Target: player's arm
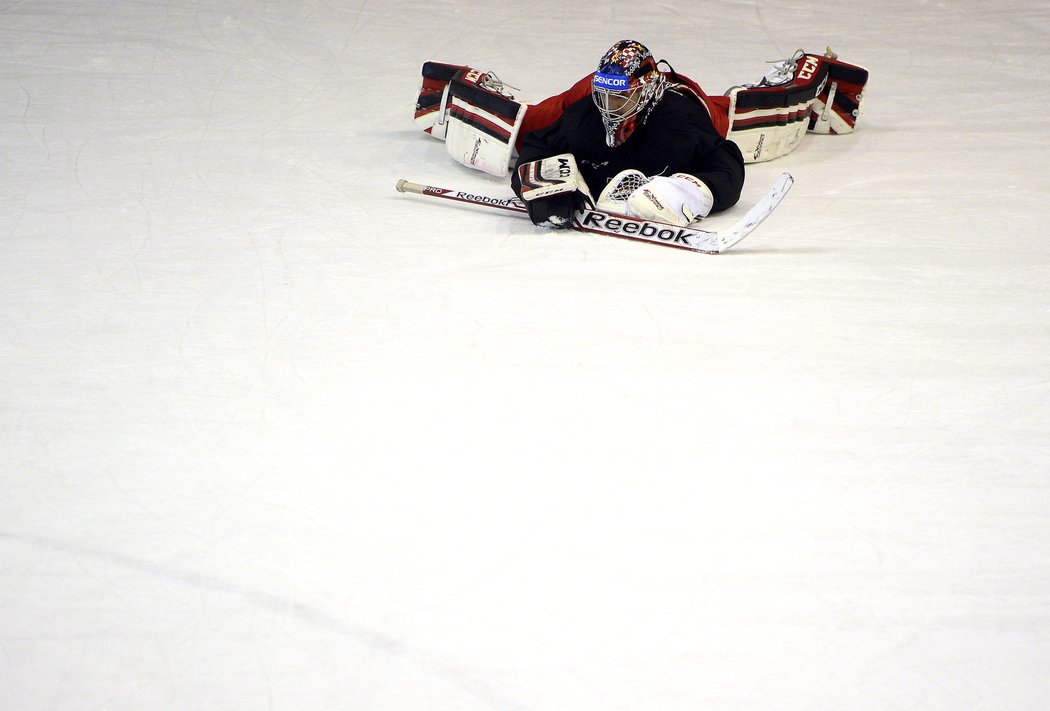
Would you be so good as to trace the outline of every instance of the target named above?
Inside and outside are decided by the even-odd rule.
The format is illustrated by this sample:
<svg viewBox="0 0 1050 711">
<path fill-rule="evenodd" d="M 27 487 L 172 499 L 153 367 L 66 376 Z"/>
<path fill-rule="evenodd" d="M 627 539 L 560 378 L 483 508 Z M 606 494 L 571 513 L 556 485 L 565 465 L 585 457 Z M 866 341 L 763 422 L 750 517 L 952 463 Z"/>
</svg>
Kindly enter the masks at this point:
<svg viewBox="0 0 1050 711">
<path fill-rule="evenodd" d="M 737 145 L 731 141 L 720 139 L 709 149 L 698 148 L 694 158 L 693 165 L 679 171 L 691 175 L 706 185 L 711 192 L 713 201 L 711 212 L 717 212 L 730 208 L 738 202 L 744 182 L 745 174 L 743 158 Z"/>
<path fill-rule="evenodd" d="M 664 114 L 661 129 L 652 136 L 650 148 L 653 158 L 648 162 L 653 166 L 660 166 L 651 172 L 667 176 L 678 173 L 690 177 L 696 185 L 694 189 L 682 182 L 674 184 L 684 196 L 695 195 L 694 203 L 683 207 L 700 208 L 705 202 L 698 193 L 704 193 L 710 204 L 706 212 L 698 213 L 698 217 L 730 208 L 739 200 L 745 177 L 744 160 L 737 145 L 717 133 L 707 112 L 688 100 L 679 100 L 668 104 L 668 112 Z M 668 199 L 674 199 L 670 188 L 666 191 Z"/>
</svg>

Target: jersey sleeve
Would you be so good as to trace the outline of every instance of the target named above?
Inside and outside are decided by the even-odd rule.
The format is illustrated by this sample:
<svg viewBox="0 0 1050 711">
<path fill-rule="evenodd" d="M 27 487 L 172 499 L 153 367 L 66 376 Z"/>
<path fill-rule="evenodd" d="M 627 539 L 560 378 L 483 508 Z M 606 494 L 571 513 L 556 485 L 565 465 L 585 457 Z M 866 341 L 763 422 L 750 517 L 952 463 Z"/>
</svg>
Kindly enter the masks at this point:
<svg viewBox="0 0 1050 711">
<path fill-rule="evenodd" d="M 736 204 L 739 200 L 744 181 L 744 163 L 742 155 L 736 144 L 722 138 L 716 145 L 697 156 L 695 162 L 696 169 L 684 171 L 702 180 L 711 190 L 714 197 L 712 212 L 722 211 Z"/>
<path fill-rule="evenodd" d="M 698 105 L 693 98 L 675 94 L 673 99 L 666 97 L 667 110 L 660 118 L 660 131 L 654 133 L 653 153 L 668 157 L 667 173 L 684 172 L 699 178 L 710 188 L 714 197 L 713 213 L 733 207 L 739 199 L 745 176 L 743 156 L 736 144 L 723 138 L 717 131 L 706 109 Z"/>
</svg>

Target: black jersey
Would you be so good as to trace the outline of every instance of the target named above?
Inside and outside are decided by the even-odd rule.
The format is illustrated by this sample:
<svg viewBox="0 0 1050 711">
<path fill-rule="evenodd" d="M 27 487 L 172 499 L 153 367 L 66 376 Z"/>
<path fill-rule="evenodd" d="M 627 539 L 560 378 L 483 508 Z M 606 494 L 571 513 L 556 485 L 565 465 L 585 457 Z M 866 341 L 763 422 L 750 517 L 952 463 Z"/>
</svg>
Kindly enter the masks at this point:
<svg viewBox="0 0 1050 711">
<path fill-rule="evenodd" d="M 517 165 L 564 153 L 572 153 L 587 184 L 596 198 L 612 177 L 625 169 L 636 169 L 648 176 L 687 173 L 701 179 L 710 189 L 714 197 L 713 212 L 727 209 L 738 201 L 744 179 L 744 161 L 736 144 L 721 137 L 714 128 L 707 110 L 695 100 L 669 89 L 643 125 L 638 126 L 624 143 L 613 149 L 606 144 L 606 133 L 601 116 L 589 93 L 566 108 L 564 114 L 550 126 L 528 133 L 524 138 Z M 512 179 L 513 190 L 520 195 L 520 182 L 515 169 Z"/>
</svg>

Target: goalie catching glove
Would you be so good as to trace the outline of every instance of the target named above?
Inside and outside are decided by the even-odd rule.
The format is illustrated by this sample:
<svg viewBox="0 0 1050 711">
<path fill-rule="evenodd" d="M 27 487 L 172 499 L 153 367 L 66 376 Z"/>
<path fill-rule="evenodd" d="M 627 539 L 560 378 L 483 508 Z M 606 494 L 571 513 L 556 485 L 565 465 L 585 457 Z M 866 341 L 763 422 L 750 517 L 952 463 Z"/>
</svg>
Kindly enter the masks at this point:
<svg viewBox="0 0 1050 711">
<path fill-rule="evenodd" d="M 710 213 L 714 203 L 713 193 L 704 182 L 694 176 L 683 173 L 676 173 L 669 177 L 654 176 L 627 196 L 625 203 L 625 213 L 630 216 L 684 226 L 705 217 Z"/>
<path fill-rule="evenodd" d="M 534 224 L 543 226 L 570 227 L 575 209 L 594 206 L 594 201 L 572 154 L 562 154 L 552 157 L 524 163 L 518 166 L 517 177 L 520 183 L 520 196 L 525 203 L 530 218 Z"/>
</svg>

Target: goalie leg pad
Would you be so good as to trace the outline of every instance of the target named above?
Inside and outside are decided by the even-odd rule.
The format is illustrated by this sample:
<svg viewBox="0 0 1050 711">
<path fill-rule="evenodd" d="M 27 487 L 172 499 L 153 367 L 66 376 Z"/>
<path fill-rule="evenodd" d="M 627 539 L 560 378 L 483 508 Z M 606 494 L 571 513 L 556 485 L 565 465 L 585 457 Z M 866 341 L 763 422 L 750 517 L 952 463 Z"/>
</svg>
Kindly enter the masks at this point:
<svg viewBox="0 0 1050 711">
<path fill-rule="evenodd" d="M 450 82 L 449 91 L 451 97 L 445 138 L 447 151 L 454 160 L 468 167 L 474 168 L 498 177 L 505 177 L 510 169 L 514 155 L 514 146 L 528 106 L 508 95 L 491 90 L 485 86 L 490 75 L 471 69 L 458 72 Z"/>
<path fill-rule="evenodd" d="M 829 49 L 823 56 L 799 51 L 790 59 L 777 64 L 771 74 L 756 85 L 735 87 L 728 92 L 730 129 L 727 137 L 737 143 L 747 163 L 763 162 L 786 155 L 798 146 L 806 132 L 833 134 L 852 132 L 861 114 L 864 87 L 868 78 L 867 69 L 838 60 L 837 55 Z"/>
<path fill-rule="evenodd" d="M 730 105 L 729 109 L 730 129 L 727 137 L 738 144 L 746 163 L 763 162 L 787 155 L 797 147 L 806 133 L 811 105 L 826 84 L 828 68 L 825 58 L 800 52 L 780 66 L 782 78 L 773 84 L 767 79 L 755 86 L 736 87 L 730 90 Z"/>
</svg>

